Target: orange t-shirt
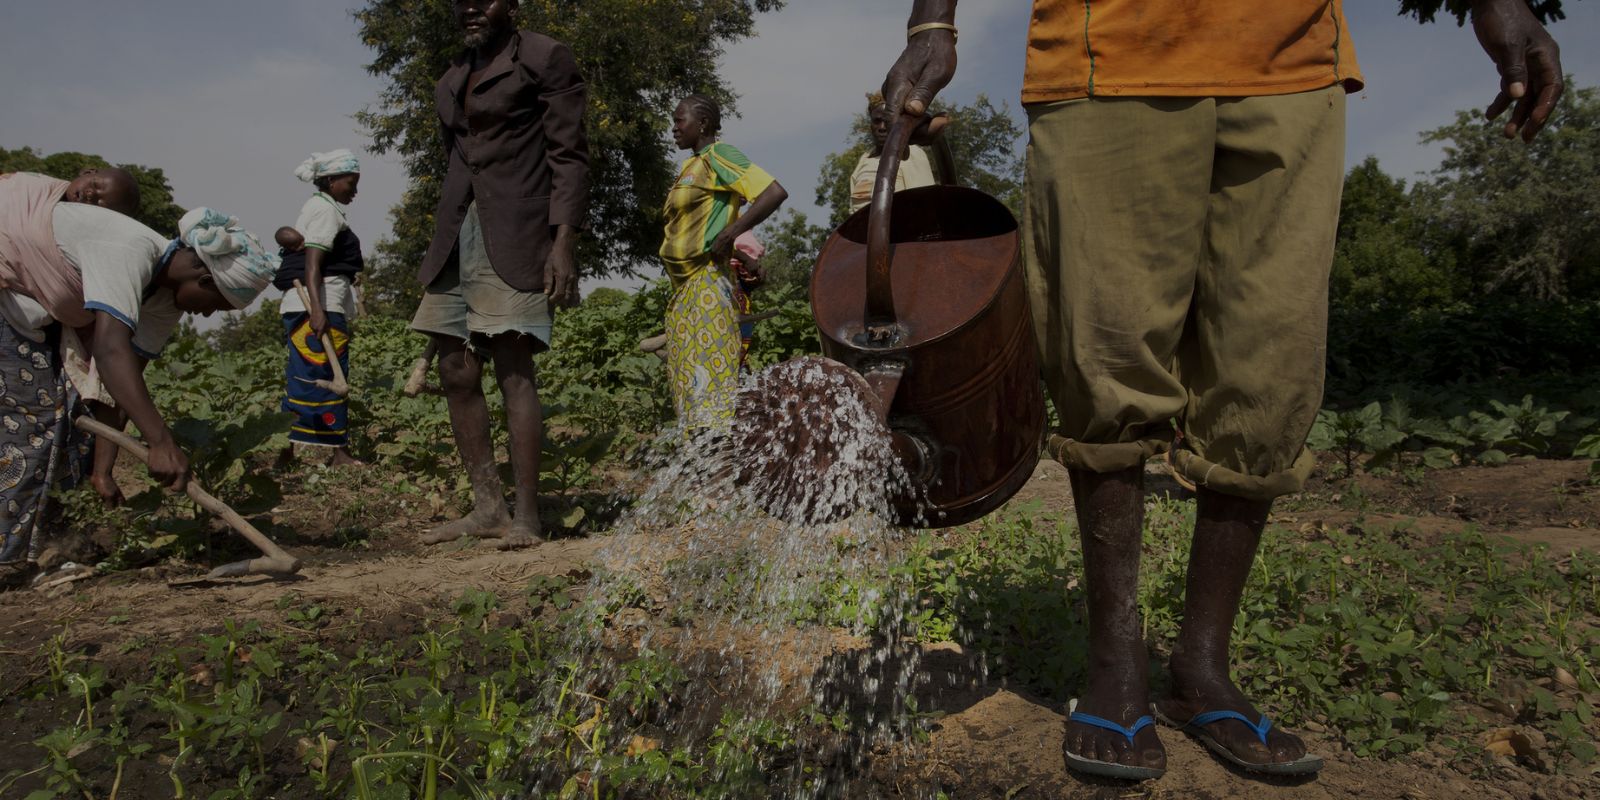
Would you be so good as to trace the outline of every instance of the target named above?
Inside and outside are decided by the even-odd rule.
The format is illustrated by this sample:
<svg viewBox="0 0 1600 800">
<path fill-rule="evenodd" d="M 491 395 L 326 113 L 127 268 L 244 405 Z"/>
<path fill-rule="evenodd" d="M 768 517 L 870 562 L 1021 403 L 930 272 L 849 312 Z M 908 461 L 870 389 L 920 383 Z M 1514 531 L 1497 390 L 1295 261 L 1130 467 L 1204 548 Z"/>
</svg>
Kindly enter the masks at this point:
<svg viewBox="0 0 1600 800">
<path fill-rule="evenodd" d="M 1092 96 L 1245 96 L 1284 94 L 1314 90 L 1341 83 L 1352 93 L 1361 87 L 1362 80 L 1340 0 L 1034 0 L 1022 98 L 1024 103 L 1050 102 Z"/>
</svg>

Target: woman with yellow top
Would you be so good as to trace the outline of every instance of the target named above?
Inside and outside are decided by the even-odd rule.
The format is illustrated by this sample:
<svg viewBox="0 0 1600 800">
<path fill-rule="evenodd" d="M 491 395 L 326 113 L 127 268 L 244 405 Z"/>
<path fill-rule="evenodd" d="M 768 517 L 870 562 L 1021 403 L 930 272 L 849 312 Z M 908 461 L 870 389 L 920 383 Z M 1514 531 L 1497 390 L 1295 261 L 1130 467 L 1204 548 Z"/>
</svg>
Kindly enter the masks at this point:
<svg viewBox="0 0 1600 800">
<path fill-rule="evenodd" d="M 667 363 L 676 414 L 684 425 L 709 428 L 730 421 L 740 362 L 740 336 L 727 265 L 736 254 L 733 241 L 775 212 L 789 196 L 771 175 L 752 163 L 737 148 L 718 140 L 722 112 L 717 102 L 703 95 L 690 95 L 674 111 L 672 133 L 677 148 L 692 151 L 668 195 L 664 211 L 665 237 L 659 254 L 675 289 L 666 313 Z"/>
</svg>

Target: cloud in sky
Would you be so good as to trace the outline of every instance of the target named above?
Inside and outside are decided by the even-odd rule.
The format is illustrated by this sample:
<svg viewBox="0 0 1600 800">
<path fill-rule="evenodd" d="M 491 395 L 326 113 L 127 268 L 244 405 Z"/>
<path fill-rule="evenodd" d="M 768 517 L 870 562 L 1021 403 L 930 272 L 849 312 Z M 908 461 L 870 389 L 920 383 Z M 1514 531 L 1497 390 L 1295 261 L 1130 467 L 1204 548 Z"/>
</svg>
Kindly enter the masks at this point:
<svg viewBox="0 0 1600 800">
<path fill-rule="evenodd" d="M 741 93 L 740 118 L 726 126 L 727 136 L 791 188 L 792 203 L 819 218 L 812 191 L 822 158 L 843 148 L 851 116 L 864 110 L 863 92 L 877 88 L 903 46 L 906 17 L 911 4 L 902 0 L 799 0 L 761 20 L 759 38 L 737 44 L 726 56 L 727 74 Z M 1424 26 L 1397 15 L 1398 0 L 1367 0 L 1345 3 L 1367 87 L 1350 98 L 1347 155 L 1352 165 L 1369 154 L 1378 156 L 1389 173 L 1409 178 L 1438 166 L 1439 149 L 1418 143 L 1418 132 L 1451 123 L 1455 110 L 1486 107 L 1498 89 L 1498 75 L 1469 28 L 1458 29 L 1452 21 Z M 1006 101 L 1020 120 L 1024 118 L 1019 103 L 1030 7 L 1029 0 L 968 1 L 958 8 L 960 66 L 955 80 L 942 96 L 964 104 L 981 92 L 997 102 Z M 1600 51 L 1580 45 L 1600 38 L 1600 0 L 1577 0 L 1567 3 L 1569 18 L 1551 28 L 1564 44 L 1564 66 L 1583 86 L 1600 82 Z"/>
<path fill-rule="evenodd" d="M 83 151 L 166 169 L 181 205 L 208 204 L 235 214 L 260 235 L 292 222 L 308 190 L 291 172 L 309 152 L 367 143 L 350 114 L 375 99 L 382 85 L 362 69 L 372 53 L 359 43 L 350 0 L 277 0 L 273 3 L 92 0 L 86 2 L 14 4 L 0 33 L 0 146 Z M 821 158 L 843 147 L 850 122 L 902 47 L 909 0 L 791 0 L 784 11 L 759 18 L 759 36 L 731 47 L 722 68 L 741 95 L 740 117 L 729 122 L 726 135 L 790 188 L 792 206 L 818 216 L 811 200 Z M 1378 155 L 1390 173 L 1410 178 L 1437 165 L 1438 151 L 1417 143 L 1417 132 L 1449 123 L 1456 109 L 1480 108 L 1492 99 L 1498 78 L 1470 32 L 1447 23 L 1423 27 L 1395 15 L 1396 0 L 1366 0 L 1346 4 L 1369 87 L 1351 99 L 1348 156 Z M 968 0 L 959 10 L 961 67 L 945 97 L 965 103 L 984 91 L 1022 117 L 1018 101 L 1030 4 L 1027 0 Z M 389 232 L 388 212 L 405 187 L 399 162 L 366 156 L 361 194 L 352 207 L 351 225 L 369 247 Z M 1565 45 L 1566 68 L 1585 86 L 1600 82 L 1600 51 L 1582 45 L 1600 38 L 1600 0 L 1575 0 L 1553 32 Z"/>
<path fill-rule="evenodd" d="M 293 168 L 312 152 L 347 147 L 361 151 L 368 139 L 350 115 L 376 98 L 380 85 L 361 68 L 369 57 L 343 4 L 320 0 L 224 4 L 163 0 L 149 3 L 102 2 L 25 4 L 10 10 L 0 46 L 0 68 L 8 78 L 0 86 L 0 147 L 31 146 L 45 153 L 68 150 L 97 153 L 114 162 L 132 162 L 165 169 L 180 206 L 208 205 L 237 216 L 265 241 L 278 225 L 292 224 L 310 188 L 293 177 Z M 369 247 L 388 232 L 387 211 L 405 188 L 400 165 L 364 154 L 361 193 L 351 208 L 352 227 Z"/>
</svg>

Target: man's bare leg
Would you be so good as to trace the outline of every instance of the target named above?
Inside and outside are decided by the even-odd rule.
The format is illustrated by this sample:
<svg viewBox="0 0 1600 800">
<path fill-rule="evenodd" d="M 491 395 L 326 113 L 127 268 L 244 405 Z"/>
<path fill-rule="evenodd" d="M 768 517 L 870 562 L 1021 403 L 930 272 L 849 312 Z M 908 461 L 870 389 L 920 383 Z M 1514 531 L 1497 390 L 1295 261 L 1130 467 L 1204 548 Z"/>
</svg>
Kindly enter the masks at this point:
<svg viewBox="0 0 1600 800">
<path fill-rule="evenodd" d="M 1233 623 L 1271 505 L 1270 501 L 1252 501 L 1201 488 L 1197 492 L 1197 517 L 1186 581 L 1184 620 L 1170 662 L 1172 694 L 1161 702 L 1162 713 L 1179 724 L 1207 711 L 1232 710 L 1258 721 L 1260 714 L 1231 680 L 1229 657 Z M 1305 755 L 1307 749 L 1300 739 L 1275 727 L 1268 732 L 1266 745 L 1243 722 L 1224 720 L 1206 725 L 1207 732 L 1241 759 L 1253 763 L 1280 763 L 1293 761 Z"/>
<path fill-rule="evenodd" d="M 1077 710 L 1127 727 L 1149 713 L 1148 658 L 1139 618 L 1137 598 L 1139 566 L 1143 535 L 1143 466 L 1110 473 L 1070 470 L 1084 559 L 1089 613 L 1089 658 L 1086 690 L 1079 700 Z M 1094 760 L 1164 770 L 1167 758 L 1153 725 L 1140 730 L 1131 742 L 1123 735 L 1097 727 L 1068 721 L 1063 747 L 1077 755 Z"/>
<path fill-rule="evenodd" d="M 538 514 L 537 496 L 542 442 L 542 413 L 533 361 L 535 338 L 526 334 L 508 333 L 493 337 L 490 343 L 496 375 L 504 402 L 510 438 L 510 457 L 515 481 L 516 509 L 512 522 L 498 546 L 507 550 L 535 545 L 542 541 L 542 528 Z"/>
<path fill-rule="evenodd" d="M 495 467 L 488 409 L 481 385 L 482 360 L 468 349 L 462 340 L 435 334 L 438 345 L 438 367 L 441 385 L 446 397 L 453 432 L 459 452 L 470 477 L 474 500 L 473 508 L 466 516 L 438 527 L 423 536 L 422 543 L 431 544 L 455 540 L 462 537 L 497 538 L 503 535 L 510 522 L 503 495 L 503 488 Z"/>
</svg>

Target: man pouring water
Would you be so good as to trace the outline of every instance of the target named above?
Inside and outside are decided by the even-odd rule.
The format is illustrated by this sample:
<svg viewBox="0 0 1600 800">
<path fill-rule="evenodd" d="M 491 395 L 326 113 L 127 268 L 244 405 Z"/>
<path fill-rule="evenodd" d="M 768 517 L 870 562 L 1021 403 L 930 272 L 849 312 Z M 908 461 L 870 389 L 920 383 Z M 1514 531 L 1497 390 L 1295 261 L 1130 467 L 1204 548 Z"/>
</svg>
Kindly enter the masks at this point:
<svg viewBox="0 0 1600 800">
<path fill-rule="evenodd" d="M 1183 623 L 1169 663 L 1171 691 L 1154 710 L 1235 766 L 1262 773 L 1311 775 L 1322 766 L 1299 738 L 1276 727 L 1232 682 L 1228 660 L 1233 620 L 1273 499 L 1299 490 L 1315 463 L 1303 445 L 1322 399 L 1329 275 L 1343 179 L 1345 94 L 1363 84 L 1340 0 L 1172 3 L 1106 0 L 1084 3 L 1038 0 L 1033 9 L 1023 94 L 1030 121 L 1024 221 L 1029 296 L 1047 384 L 1062 421 L 1047 447 L 1070 471 L 1084 553 L 1090 617 L 1088 683 L 1068 720 L 1062 749 L 1068 766 L 1084 773 L 1141 781 L 1163 775 L 1167 757 L 1155 730 L 1137 602 L 1146 459 L 1173 447 L 1173 466 L 1199 487 Z M 1502 76 L 1498 95 L 1487 110 L 1491 119 L 1510 109 L 1505 134 L 1531 140 L 1548 119 L 1563 89 L 1558 49 L 1523 0 L 1474 0 L 1474 30 Z M 914 0 L 906 49 L 885 79 L 889 109 L 920 115 L 956 71 L 956 0 Z"/>
</svg>

